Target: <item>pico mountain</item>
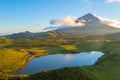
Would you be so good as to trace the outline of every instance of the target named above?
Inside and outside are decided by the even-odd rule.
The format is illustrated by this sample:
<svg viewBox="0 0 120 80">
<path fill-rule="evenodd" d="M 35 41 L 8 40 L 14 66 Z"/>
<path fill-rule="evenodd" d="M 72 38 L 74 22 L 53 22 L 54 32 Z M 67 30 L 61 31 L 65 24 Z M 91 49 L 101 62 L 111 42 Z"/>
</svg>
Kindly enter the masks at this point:
<svg viewBox="0 0 120 80">
<path fill-rule="evenodd" d="M 52 35 L 51 34 L 51 33 L 57 35 L 57 36 L 61 36 L 61 34 L 66 34 L 68 37 L 69 33 L 70 35 L 83 36 L 89 36 L 104 35 L 102 36 L 107 35 L 105 36 L 109 35 L 109 37 L 112 33 L 113 34 L 112 37 L 116 32 L 118 36 L 120 33 L 120 29 L 112 26 L 107 25 L 103 23 L 101 23 L 101 20 L 97 17 L 90 13 L 87 14 L 81 17 L 74 21 L 77 23 L 80 21 L 84 21 L 84 24 L 86 25 L 82 26 L 70 27 L 62 26 L 59 28 L 55 28 L 55 30 L 52 29 L 52 30 L 44 32 L 40 32 L 34 33 L 28 31 L 19 33 L 17 33 L 10 35 L 6 35 L 6 37 L 11 38 L 32 38 L 41 37 L 45 37 L 54 36 Z M 52 28 L 54 28 L 53 26 Z"/>
<path fill-rule="evenodd" d="M 101 22 L 101 20 L 97 17 L 90 13 L 87 14 L 79 18 L 74 22 L 78 23 L 80 21 L 84 21 L 82 20 L 86 21 L 83 23 L 86 25 L 79 27 L 80 26 L 76 27 L 68 27 L 55 30 L 61 32 L 76 34 L 81 35 L 102 35 L 115 33 L 120 32 L 120 29 L 112 26 L 107 25 Z"/>
</svg>

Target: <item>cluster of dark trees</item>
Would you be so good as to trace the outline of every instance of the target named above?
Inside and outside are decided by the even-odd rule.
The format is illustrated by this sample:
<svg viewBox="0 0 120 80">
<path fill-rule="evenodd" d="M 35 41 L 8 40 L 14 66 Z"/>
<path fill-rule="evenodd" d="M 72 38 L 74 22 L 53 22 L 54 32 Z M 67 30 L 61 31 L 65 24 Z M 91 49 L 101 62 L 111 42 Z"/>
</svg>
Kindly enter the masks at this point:
<svg viewBox="0 0 120 80">
<path fill-rule="evenodd" d="M 100 80 L 98 78 L 92 75 L 88 72 L 87 72 L 83 69 L 80 67 L 73 67 L 71 68 L 65 68 L 57 70 L 46 71 L 40 72 L 42 73 L 38 73 L 28 76 L 30 77 L 14 77 L 7 80 Z"/>
</svg>

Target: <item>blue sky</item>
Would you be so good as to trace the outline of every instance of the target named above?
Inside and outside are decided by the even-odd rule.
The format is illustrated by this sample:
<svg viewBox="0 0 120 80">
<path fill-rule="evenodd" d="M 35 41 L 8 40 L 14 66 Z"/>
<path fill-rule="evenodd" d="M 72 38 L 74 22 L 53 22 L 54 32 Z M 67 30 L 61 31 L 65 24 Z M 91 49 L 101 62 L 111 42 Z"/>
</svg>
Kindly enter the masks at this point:
<svg viewBox="0 0 120 80">
<path fill-rule="evenodd" d="M 37 32 L 41 29 L 50 25 L 49 22 L 50 20 L 65 17 L 68 15 L 72 15 L 78 17 L 80 17 L 84 15 L 85 14 L 90 13 L 94 13 L 100 16 L 113 19 L 120 20 L 120 0 L 0 0 L 0 33 L 11 33 L 24 31 L 28 30 L 30 31 Z"/>
</svg>

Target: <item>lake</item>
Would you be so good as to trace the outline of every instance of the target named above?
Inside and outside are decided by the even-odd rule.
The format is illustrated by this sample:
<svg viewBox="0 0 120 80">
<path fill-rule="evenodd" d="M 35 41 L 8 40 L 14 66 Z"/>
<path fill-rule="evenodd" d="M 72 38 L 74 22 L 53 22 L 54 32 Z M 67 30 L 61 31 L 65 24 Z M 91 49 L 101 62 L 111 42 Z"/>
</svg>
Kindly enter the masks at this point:
<svg viewBox="0 0 120 80">
<path fill-rule="evenodd" d="M 27 63 L 26 66 L 17 72 L 15 73 L 18 74 L 31 74 L 43 71 L 44 70 L 58 69 L 60 68 L 67 67 L 80 66 L 91 65 L 95 64 L 96 61 L 103 55 L 104 55 L 104 53 L 97 51 L 93 51 L 91 52 L 84 52 L 76 54 L 56 54 L 44 56 L 35 58 Z"/>
</svg>

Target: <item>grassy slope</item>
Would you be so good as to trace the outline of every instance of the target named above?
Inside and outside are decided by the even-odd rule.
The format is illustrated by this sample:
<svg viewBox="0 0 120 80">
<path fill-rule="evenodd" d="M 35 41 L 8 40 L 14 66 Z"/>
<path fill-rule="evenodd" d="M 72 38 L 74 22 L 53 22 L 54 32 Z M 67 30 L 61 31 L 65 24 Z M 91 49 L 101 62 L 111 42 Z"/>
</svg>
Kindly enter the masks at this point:
<svg viewBox="0 0 120 80">
<path fill-rule="evenodd" d="M 120 58 L 119 60 L 120 54 L 120 42 L 81 42 L 81 43 L 74 45 L 78 47 L 78 48 L 79 49 L 72 52 L 82 52 L 87 50 L 88 51 L 98 50 L 103 52 L 106 54 L 101 58 L 100 58 L 98 62 L 95 65 L 91 66 L 78 67 L 66 68 L 56 70 L 44 71 L 41 73 L 39 73 L 31 75 L 30 76 L 25 78 L 21 77 L 20 79 L 20 77 L 16 77 L 9 79 L 12 80 L 12 79 L 15 80 L 21 79 L 26 80 L 120 80 L 119 73 L 120 75 L 120 67 L 119 69 L 120 62 Z M 47 48 L 50 49 L 50 48 L 51 47 Z M 61 48 L 57 49 L 60 50 L 60 49 Z M 52 49 L 54 49 L 53 47 Z"/>
<path fill-rule="evenodd" d="M 119 45 L 120 43 L 116 43 L 115 45 L 115 43 L 111 45 L 110 44 L 106 45 L 106 47 L 104 47 L 105 49 L 102 51 L 108 53 L 98 61 L 95 66 L 95 70 L 93 66 L 92 70 L 94 70 L 93 73 L 95 75 L 99 77 L 103 80 L 120 80 L 120 75 L 119 77 L 120 71 L 120 66 L 119 68 L 120 64 L 120 46 Z M 109 49 L 106 48 L 107 47 L 109 47 Z M 108 50 L 105 50 L 106 49 Z"/>
<path fill-rule="evenodd" d="M 81 41 L 78 39 L 74 39 L 78 41 L 75 41 L 73 39 L 75 38 L 71 39 L 64 38 L 60 41 L 58 41 L 55 39 L 53 38 L 52 40 L 51 38 L 46 40 L 42 39 L 32 39 L 34 40 L 28 39 L 24 39 L 26 40 L 18 39 L 17 41 L 11 42 L 13 41 L 5 38 L 1 38 L 3 42 L 1 42 L 5 45 L 1 45 L 0 43 L 2 50 L 1 48 L 0 52 L 1 50 L 0 55 L 2 55 L 2 58 L 0 58 L 1 59 L 6 56 L 7 58 L 8 56 L 8 64 L 10 60 L 14 62 L 15 58 L 20 57 L 18 56 L 22 53 L 18 50 L 25 47 L 22 46 L 26 46 L 25 48 L 33 52 L 36 52 L 36 56 L 37 55 L 42 55 L 37 53 L 41 52 L 41 50 L 44 52 L 43 50 L 47 50 L 45 52 L 50 54 L 57 53 L 75 53 L 87 51 L 101 51 L 105 53 L 105 54 L 94 66 L 78 67 L 63 69 L 49 71 L 45 71 L 41 73 L 30 75 L 29 77 L 25 78 L 23 77 L 25 76 L 19 77 L 18 76 L 16 80 L 18 80 L 18 78 L 21 80 L 20 78 L 30 80 L 30 79 L 35 80 L 70 80 L 90 80 L 120 80 L 119 73 L 120 75 L 120 67 L 119 69 L 120 62 L 120 58 L 119 60 L 120 54 L 120 42 L 102 41 L 96 40 L 90 40 L 86 39 L 86 41 Z M 11 52 L 11 49 L 7 51 L 7 49 L 2 49 L 7 46 L 9 48 L 13 48 Z M 35 44 L 40 42 L 42 41 L 43 42 L 42 44 L 47 46 L 41 47 L 43 45 L 39 44 Z M 5 58 L 4 60 L 0 60 L 1 61 L 4 63 L 6 63 Z M 20 61 L 25 54 L 23 54 L 21 58 L 18 58 Z M 12 69 L 16 69 L 15 68 L 17 64 L 15 65 L 14 63 L 15 67 L 12 67 Z M 18 53 L 20 53 L 19 55 L 15 55 Z M 23 40 L 25 44 L 20 44 L 23 43 Z M 28 46 L 32 46 L 31 47 L 27 48 Z M 66 48 L 66 46 L 69 47 L 71 48 Z M 34 49 L 36 46 L 37 50 Z M 63 44 L 64 40 L 66 42 Z M 16 77 L 12 79 L 15 80 Z M 12 53 L 12 57 L 10 57 L 11 55 Z M 59 45 L 55 45 L 58 44 L 59 42 Z M 10 55 L 8 53 L 9 51 Z M 8 68 L 7 68 L 5 69 L 10 69 Z M 57 75 L 58 77 L 55 76 Z M 71 41 L 72 39 L 73 41 Z M 11 44 L 13 45 L 10 45 Z M 21 64 L 21 61 L 20 62 Z"/>
<path fill-rule="evenodd" d="M 27 54 L 28 53 L 23 53 L 23 52 L 12 49 L 0 49 L 0 77 L 4 76 L 2 75 L 7 75 L 12 73 L 16 71 L 17 70 L 18 70 L 22 67 L 24 66 L 25 62 L 24 61 L 25 57 Z"/>
</svg>

